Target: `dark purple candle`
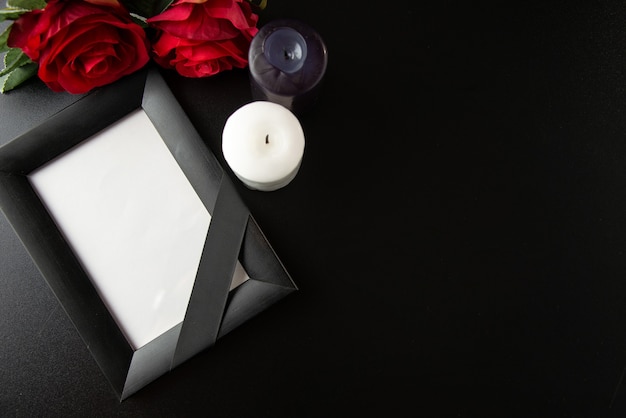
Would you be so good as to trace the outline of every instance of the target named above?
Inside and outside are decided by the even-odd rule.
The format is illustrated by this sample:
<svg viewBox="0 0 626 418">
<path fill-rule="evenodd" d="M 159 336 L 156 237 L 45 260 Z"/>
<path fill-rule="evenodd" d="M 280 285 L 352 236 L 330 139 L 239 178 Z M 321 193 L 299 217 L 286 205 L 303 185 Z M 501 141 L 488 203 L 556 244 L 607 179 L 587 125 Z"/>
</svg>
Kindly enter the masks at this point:
<svg viewBox="0 0 626 418">
<path fill-rule="evenodd" d="M 311 107 L 317 99 L 319 89 L 327 67 L 327 51 L 326 46 L 319 34 L 308 25 L 301 21 L 290 19 L 278 19 L 270 22 L 262 27 L 252 40 L 249 51 L 249 68 L 251 81 L 252 95 L 255 100 L 265 100 L 281 104 L 297 115 L 301 114 Z"/>
</svg>

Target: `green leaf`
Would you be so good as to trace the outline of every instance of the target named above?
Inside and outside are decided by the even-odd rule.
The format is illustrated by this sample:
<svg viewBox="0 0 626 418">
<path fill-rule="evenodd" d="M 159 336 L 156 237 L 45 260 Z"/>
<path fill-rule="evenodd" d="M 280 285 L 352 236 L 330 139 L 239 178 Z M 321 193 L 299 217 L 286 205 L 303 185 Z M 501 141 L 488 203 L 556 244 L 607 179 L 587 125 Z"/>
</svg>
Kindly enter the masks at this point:
<svg viewBox="0 0 626 418">
<path fill-rule="evenodd" d="M 0 9 L 0 22 L 7 20 L 15 20 L 19 18 L 22 14 L 29 12 L 36 9 L 43 9 L 46 5 L 46 0 L 8 0 L 6 8 Z"/>
<path fill-rule="evenodd" d="M 130 13 L 135 14 L 141 17 L 146 19 L 161 13 L 163 11 L 174 1 L 172 0 L 126 0 L 122 2 L 127 9 Z"/>
<path fill-rule="evenodd" d="M 0 34 L 0 53 L 10 50 L 7 44 L 11 25 L 10 25 L 1 33 Z"/>
<path fill-rule="evenodd" d="M 47 5 L 45 0 L 7 0 L 7 6 L 11 8 L 20 8 L 29 10 L 42 9 Z"/>
<path fill-rule="evenodd" d="M 267 0 L 248 0 L 249 3 L 253 6 L 260 10 L 264 10 L 266 8 L 267 4 Z"/>
<path fill-rule="evenodd" d="M 10 48 L 6 54 L 4 58 L 4 69 L 0 72 L 0 76 L 3 76 L 12 71 L 24 65 L 32 62 L 28 56 L 19 48 Z"/>
<path fill-rule="evenodd" d="M 0 9 L 0 22 L 7 20 L 15 20 L 21 16 L 23 14 L 30 11 L 29 9 L 17 8 L 7 8 L 3 9 Z"/>
<path fill-rule="evenodd" d="M 38 65 L 35 63 L 30 63 L 20 67 L 5 75 L 0 77 L 0 93 L 5 93 L 9 91 L 14 89 L 32 77 L 37 74 Z"/>
<path fill-rule="evenodd" d="M 130 14 L 131 18 L 133 21 L 144 29 L 148 27 L 148 25 L 145 17 L 137 15 L 137 14 L 131 12 Z"/>
</svg>

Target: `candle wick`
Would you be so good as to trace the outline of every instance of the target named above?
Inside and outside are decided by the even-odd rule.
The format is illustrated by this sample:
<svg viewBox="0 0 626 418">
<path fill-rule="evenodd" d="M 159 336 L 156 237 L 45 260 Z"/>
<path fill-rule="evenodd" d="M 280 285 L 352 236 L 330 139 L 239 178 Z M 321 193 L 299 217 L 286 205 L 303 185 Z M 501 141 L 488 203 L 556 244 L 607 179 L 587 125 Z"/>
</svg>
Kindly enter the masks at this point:
<svg viewBox="0 0 626 418">
<path fill-rule="evenodd" d="M 265 138 L 265 143 L 268 144 L 269 142 L 269 134 L 267 134 Z"/>
</svg>

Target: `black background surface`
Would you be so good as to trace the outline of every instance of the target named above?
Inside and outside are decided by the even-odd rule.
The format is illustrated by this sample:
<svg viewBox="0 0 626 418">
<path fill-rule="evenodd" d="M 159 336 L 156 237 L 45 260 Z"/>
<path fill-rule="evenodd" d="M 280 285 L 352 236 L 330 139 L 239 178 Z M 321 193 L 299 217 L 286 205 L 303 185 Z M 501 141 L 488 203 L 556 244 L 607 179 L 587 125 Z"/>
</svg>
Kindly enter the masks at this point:
<svg viewBox="0 0 626 418">
<path fill-rule="evenodd" d="M 389 416 L 460 417 L 626 417 L 626 195 L 626 6 L 617 2 L 543 3 L 413 2 L 380 3 L 270 0 L 259 25 L 276 18 L 298 18 L 312 25 L 326 41 L 330 60 L 319 103 L 300 119 L 307 139 L 304 161 L 297 178 L 285 188 L 270 193 L 250 191 L 238 183 L 242 197 L 300 289 L 222 339 L 216 345 L 162 377 L 121 404 L 4 217 L 0 217 L 0 416 L 153 416 L 270 417 Z M 202 137 L 226 169 L 221 152 L 221 131 L 228 115 L 251 100 L 247 70 L 235 70 L 206 79 L 185 79 L 164 70 L 163 74 Z M 77 98 L 51 92 L 36 80 L 0 98 L 0 144 Z"/>
</svg>

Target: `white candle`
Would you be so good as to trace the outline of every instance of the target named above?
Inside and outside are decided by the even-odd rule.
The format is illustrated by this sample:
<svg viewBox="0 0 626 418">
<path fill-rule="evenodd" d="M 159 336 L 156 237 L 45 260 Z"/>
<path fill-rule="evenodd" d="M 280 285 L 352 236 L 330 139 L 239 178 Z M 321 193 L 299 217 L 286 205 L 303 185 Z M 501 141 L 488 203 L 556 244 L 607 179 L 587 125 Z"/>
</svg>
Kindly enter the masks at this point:
<svg viewBox="0 0 626 418">
<path fill-rule="evenodd" d="M 299 170 L 304 153 L 305 141 L 303 130 L 298 119 L 290 110 L 283 106 L 269 101 L 254 101 L 239 108 L 226 120 L 222 135 L 222 147 L 224 158 L 237 177 L 249 188 L 254 190 L 271 191 L 284 187 L 291 182 Z"/>
</svg>

